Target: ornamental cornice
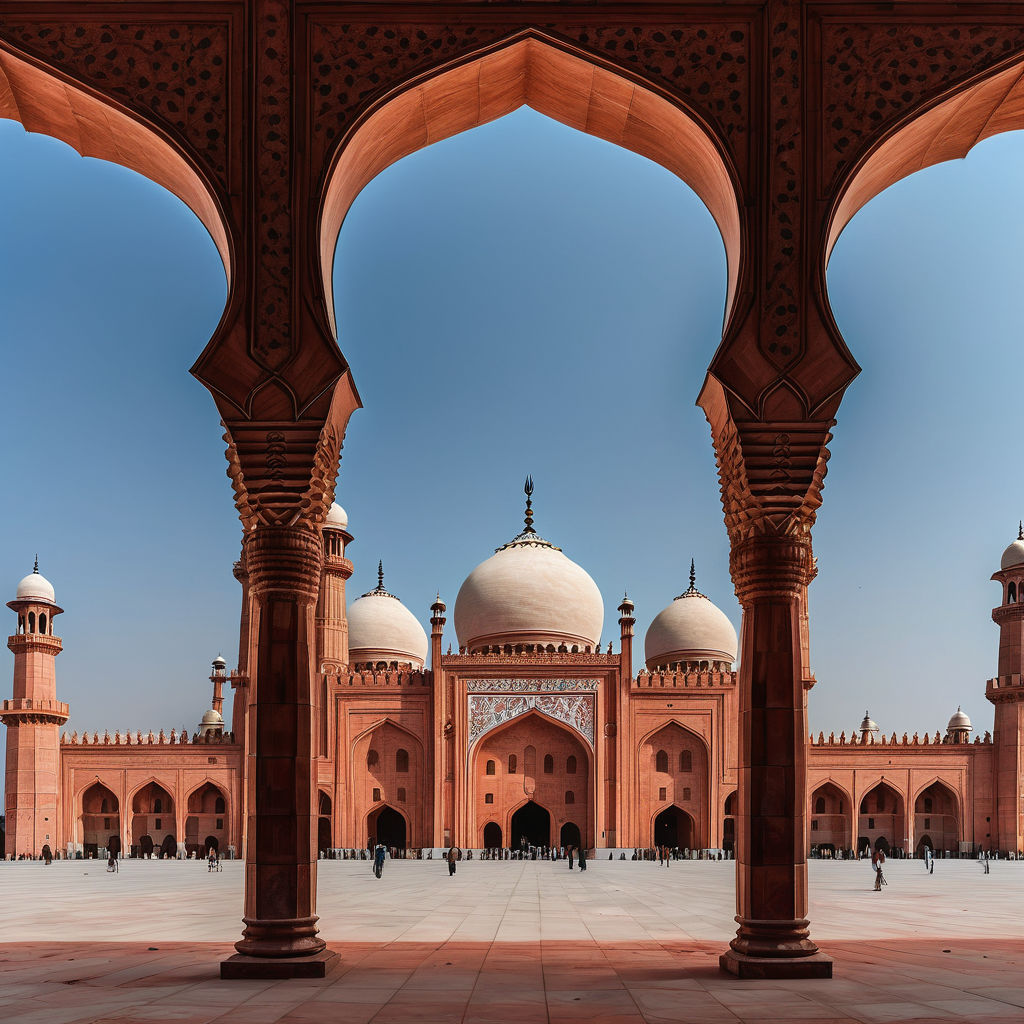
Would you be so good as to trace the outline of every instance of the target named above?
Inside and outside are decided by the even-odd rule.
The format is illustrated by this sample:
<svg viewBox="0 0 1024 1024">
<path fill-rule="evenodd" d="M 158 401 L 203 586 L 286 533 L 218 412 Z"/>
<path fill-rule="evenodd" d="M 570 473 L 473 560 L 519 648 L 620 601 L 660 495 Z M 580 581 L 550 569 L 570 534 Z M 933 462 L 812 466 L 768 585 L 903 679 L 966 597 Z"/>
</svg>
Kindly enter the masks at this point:
<svg viewBox="0 0 1024 1024">
<path fill-rule="evenodd" d="M 550 692 L 596 691 L 600 687 L 601 679 L 561 678 L 479 678 L 465 680 L 467 691 L 473 693 L 480 692 L 503 693 L 514 692 L 518 693 L 529 692 L 545 693 Z"/>
<path fill-rule="evenodd" d="M 580 665 L 598 668 L 618 667 L 620 663 L 620 656 L 616 654 L 542 652 L 544 653 L 496 654 L 451 654 L 443 655 L 441 660 L 444 667 L 457 668 L 464 666 L 488 666 L 509 664 L 538 665 Z"/>
</svg>

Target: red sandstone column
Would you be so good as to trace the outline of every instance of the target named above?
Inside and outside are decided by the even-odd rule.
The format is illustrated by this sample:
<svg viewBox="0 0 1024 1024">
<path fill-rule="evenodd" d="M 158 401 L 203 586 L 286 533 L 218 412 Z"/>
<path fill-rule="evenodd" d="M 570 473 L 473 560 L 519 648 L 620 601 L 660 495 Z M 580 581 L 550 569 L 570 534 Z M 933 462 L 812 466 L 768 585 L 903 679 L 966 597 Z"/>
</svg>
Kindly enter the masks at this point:
<svg viewBox="0 0 1024 1024">
<path fill-rule="evenodd" d="M 801 649 L 800 610 L 801 591 L 814 575 L 809 534 L 802 537 L 758 535 L 733 543 L 731 570 L 744 615 L 739 682 L 739 734 L 737 868 L 737 935 L 719 961 L 723 969 L 745 978 L 831 977 L 832 963 L 808 937 L 805 829 L 806 791 L 806 727 Z"/>
<path fill-rule="evenodd" d="M 315 610 L 323 556 L 320 532 L 302 524 L 292 527 L 259 527 L 245 544 L 250 587 L 258 608 L 256 670 L 250 685 L 255 687 L 250 734 L 254 748 L 250 774 L 244 932 L 236 947 L 240 954 L 222 963 L 222 978 L 323 976 L 333 955 L 317 935 L 315 907 L 317 862 L 314 757 Z"/>
</svg>

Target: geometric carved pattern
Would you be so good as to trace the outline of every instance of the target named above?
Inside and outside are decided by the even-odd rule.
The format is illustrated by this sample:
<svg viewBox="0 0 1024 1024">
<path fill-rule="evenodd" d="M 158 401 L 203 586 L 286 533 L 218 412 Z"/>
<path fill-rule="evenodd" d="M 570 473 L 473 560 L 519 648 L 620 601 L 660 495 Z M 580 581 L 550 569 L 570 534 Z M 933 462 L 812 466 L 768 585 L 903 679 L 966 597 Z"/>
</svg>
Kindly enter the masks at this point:
<svg viewBox="0 0 1024 1024">
<path fill-rule="evenodd" d="M 467 692 L 489 692 L 496 693 L 519 692 L 549 692 L 594 691 L 598 689 L 600 680 L 572 678 L 568 679 L 502 678 L 465 679 Z"/>
</svg>

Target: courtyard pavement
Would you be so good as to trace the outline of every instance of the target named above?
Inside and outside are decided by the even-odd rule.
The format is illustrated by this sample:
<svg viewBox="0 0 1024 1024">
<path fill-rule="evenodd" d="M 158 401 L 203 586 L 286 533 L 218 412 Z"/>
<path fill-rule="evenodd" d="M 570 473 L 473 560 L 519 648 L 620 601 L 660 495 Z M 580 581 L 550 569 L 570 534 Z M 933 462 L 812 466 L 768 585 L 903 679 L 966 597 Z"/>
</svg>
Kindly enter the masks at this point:
<svg viewBox="0 0 1024 1024">
<path fill-rule="evenodd" d="M 920 862 L 887 862 L 888 888 L 876 895 L 869 864 L 817 861 L 810 865 L 812 935 L 837 962 L 832 981 L 751 982 L 720 975 L 716 959 L 734 932 L 732 863 L 636 863 L 593 860 L 584 876 L 560 862 L 462 862 L 451 879 L 443 862 L 389 862 L 379 882 L 366 862 L 320 862 L 318 907 L 321 929 L 342 962 L 324 981 L 220 982 L 216 971 L 240 933 L 242 865 L 226 861 L 223 872 L 210 874 L 202 862 L 123 862 L 119 875 L 106 874 L 103 862 L 0 863 L 0 1022 L 14 1024 L 72 1024 L 76 1022 L 288 1022 L 516 1024 L 781 1021 L 1024 1021 L 1024 863 L 997 862 L 986 877 L 975 862 L 940 861 L 929 877 Z"/>
</svg>

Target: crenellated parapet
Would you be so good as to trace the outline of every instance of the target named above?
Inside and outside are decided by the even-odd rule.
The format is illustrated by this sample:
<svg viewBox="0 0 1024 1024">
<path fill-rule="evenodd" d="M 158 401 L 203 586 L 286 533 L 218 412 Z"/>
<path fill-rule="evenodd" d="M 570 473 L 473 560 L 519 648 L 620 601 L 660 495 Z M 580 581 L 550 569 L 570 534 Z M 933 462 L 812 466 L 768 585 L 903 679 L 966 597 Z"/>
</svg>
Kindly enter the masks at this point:
<svg viewBox="0 0 1024 1024">
<path fill-rule="evenodd" d="M 1017 673 L 997 676 L 986 681 L 986 698 L 993 703 L 1017 702 L 1024 701 L 1024 675 Z"/>
<path fill-rule="evenodd" d="M 190 735 L 186 729 L 179 733 L 173 728 L 168 735 L 162 728 L 157 735 L 151 730 L 145 734 L 141 731 L 122 733 L 118 730 L 113 734 L 106 730 L 102 736 L 98 732 L 78 734 L 75 730 L 69 737 L 66 733 L 61 736 L 61 746 L 169 746 L 192 745 L 234 745 L 236 741 L 233 732 L 221 733 L 209 732 L 205 734 L 197 732 Z"/>
<path fill-rule="evenodd" d="M 385 670 L 381 671 L 368 671 L 346 672 L 340 674 L 326 673 L 324 677 L 328 684 L 350 688 L 364 687 L 373 689 L 431 687 L 433 683 L 433 673 L 428 670 Z"/>
<path fill-rule="evenodd" d="M 812 733 L 808 738 L 809 745 L 816 747 L 855 747 L 862 748 L 873 747 L 926 748 L 930 749 L 936 746 L 957 747 L 967 747 L 979 745 L 990 745 L 992 741 L 991 733 L 986 730 L 984 737 L 976 736 L 972 742 L 953 742 L 943 738 L 940 732 L 936 731 L 933 737 L 929 732 L 915 733 L 910 737 L 905 731 L 900 738 L 894 731 L 889 738 L 884 735 L 877 738 L 871 733 L 864 734 L 854 730 L 848 737 L 844 730 L 838 737 L 833 732 L 826 738 L 822 731 L 815 737 Z"/>
<path fill-rule="evenodd" d="M 630 685 L 633 691 L 654 689 L 691 688 L 719 688 L 736 687 L 738 680 L 738 673 L 734 671 L 725 672 L 717 671 L 687 672 L 664 672 L 658 671 L 650 672 L 645 669 L 640 671 Z"/>
</svg>

